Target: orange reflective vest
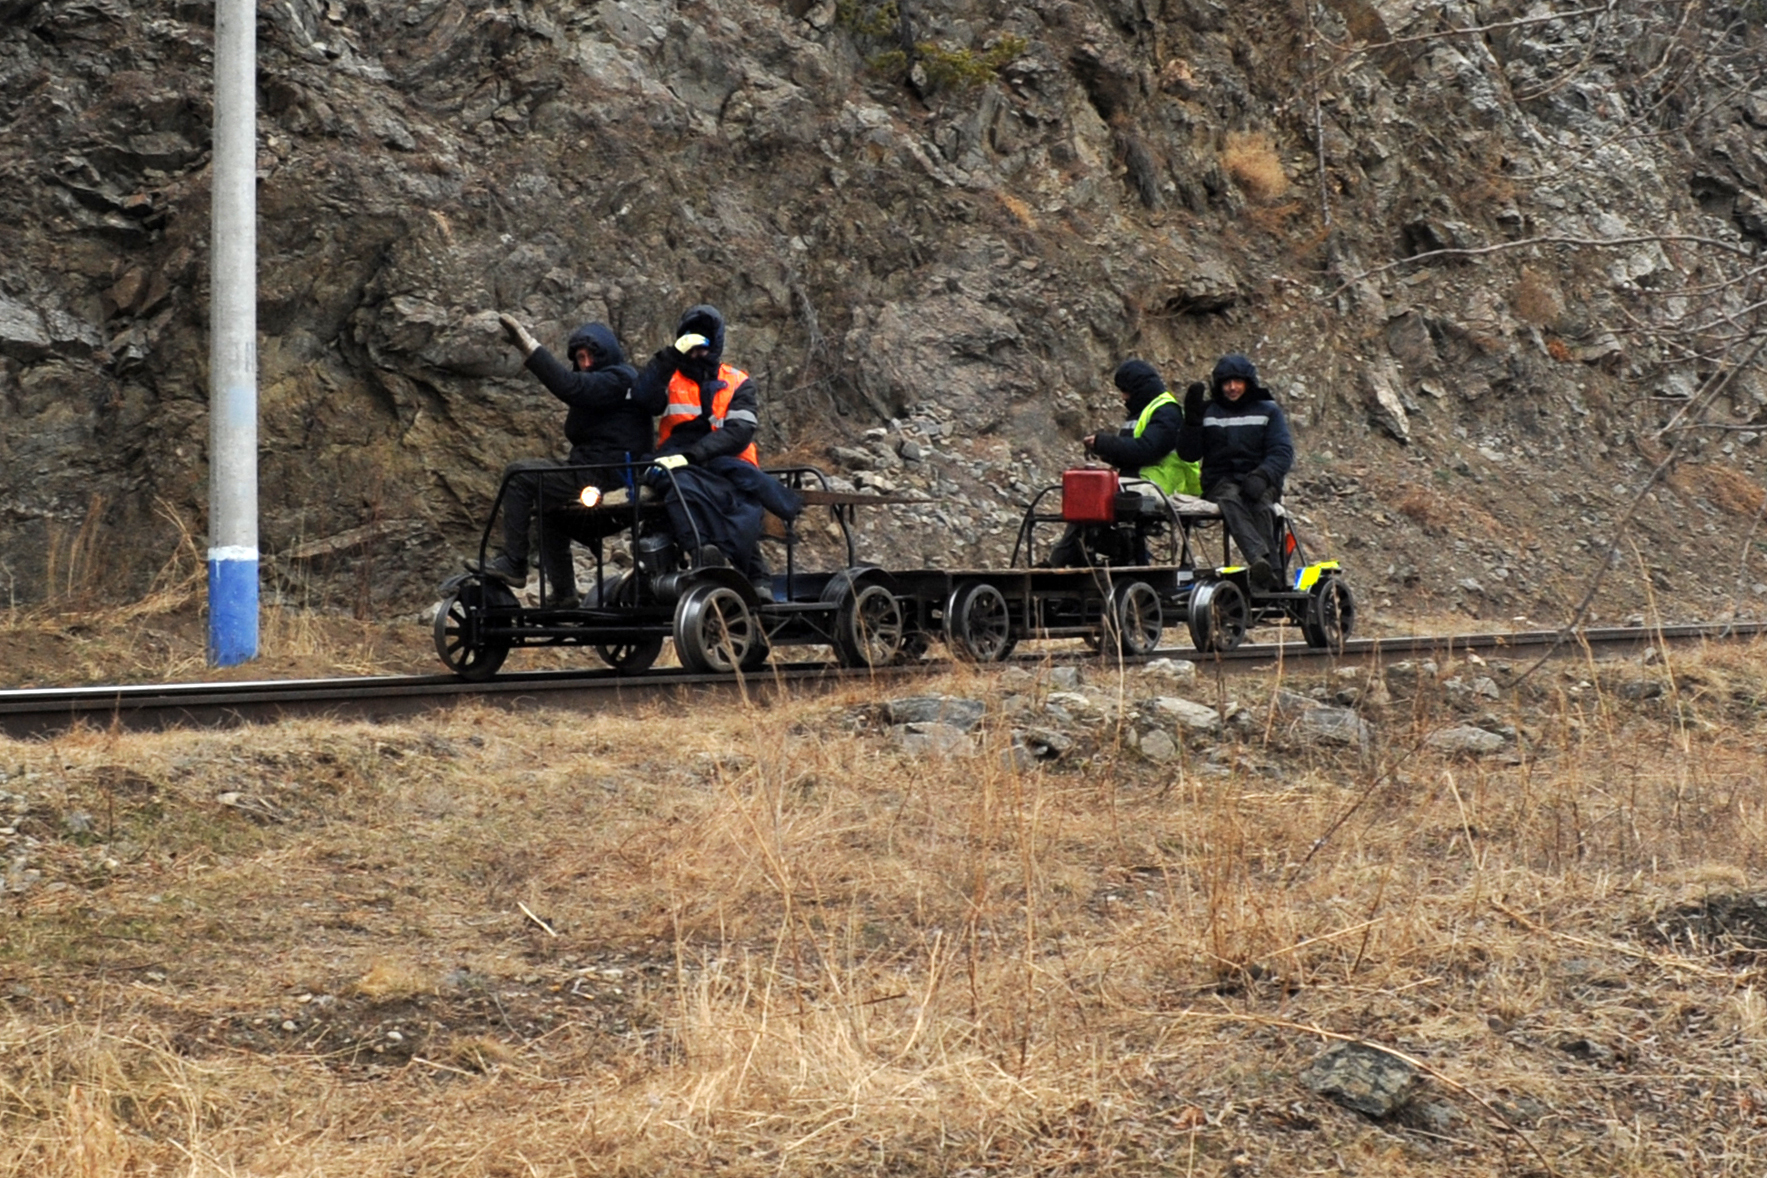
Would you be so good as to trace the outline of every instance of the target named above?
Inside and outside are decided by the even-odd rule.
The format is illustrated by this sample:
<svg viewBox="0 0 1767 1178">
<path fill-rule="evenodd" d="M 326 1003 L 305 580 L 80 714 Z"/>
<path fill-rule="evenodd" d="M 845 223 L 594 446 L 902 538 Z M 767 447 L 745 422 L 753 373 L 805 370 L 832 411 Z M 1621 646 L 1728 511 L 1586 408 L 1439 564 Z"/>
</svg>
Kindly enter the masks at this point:
<svg viewBox="0 0 1767 1178">
<path fill-rule="evenodd" d="M 668 401 L 659 427 L 658 440 L 659 450 L 665 447 L 670 436 L 677 425 L 701 416 L 702 410 L 701 390 L 698 383 L 678 371 L 672 375 L 668 387 Z M 735 390 L 748 379 L 748 374 L 729 365 L 720 363 L 717 378 L 723 384 L 713 395 L 710 426 L 713 430 L 721 429 Z M 758 451 L 752 442 L 735 457 L 758 466 Z"/>
</svg>

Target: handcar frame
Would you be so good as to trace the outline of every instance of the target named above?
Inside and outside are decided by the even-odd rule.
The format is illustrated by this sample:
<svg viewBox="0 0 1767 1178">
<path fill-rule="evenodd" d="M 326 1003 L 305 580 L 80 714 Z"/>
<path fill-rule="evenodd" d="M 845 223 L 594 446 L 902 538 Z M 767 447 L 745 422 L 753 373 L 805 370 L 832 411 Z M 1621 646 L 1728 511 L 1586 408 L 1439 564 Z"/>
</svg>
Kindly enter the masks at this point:
<svg viewBox="0 0 1767 1178">
<path fill-rule="evenodd" d="M 517 647 L 589 646 L 618 674 L 637 674 L 649 669 L 671 641 L 682 666 L 690 672 L 723 673 L 758 670 L 775 646 L 827 644 L 845 666 L 877 667 L 919 650 L 907 623 L 895 578 L 885 570 L 858 562 L 852 526 L 858 505 L 892 502 L 884 497 L 833 490 L 823 472 L 808 466 L 769 468 L 764 472 L 801 496 L 807 510 L 824 507 L 844 558 L 841 567 L 822 571 L 802 567 L 803 535 L 798 522 L 785 522 L 770 536 L 784 547 L 783 570 L 760 589 L 735 569 L 717 561 L 697 534 L 685 542 L 674 536 L 662 497 L 641 489 L 618 502 L 537 511 L 539 528 L 559 528 L 594 551 L 594 579 L 589 591 L 574 600 L 559 600 L 547 584 L 543 560 L 536 602 L 529 605 L 503 582 L 483 575 L 494 531 L 512 479 L 567 471 L 587 485 L 594 474 L 616 469 L 642 475 L 648 464 L 604 465 L 527 468 L 506 473 L 481 538 L 478 563 L 444 582 L 433 631 L 438 656 L 452 672 L 473 680 L 494 676 Z M 610 569 L 598 540 L 624 532 L 634 558 L 630 569 Z"/>
</svg>

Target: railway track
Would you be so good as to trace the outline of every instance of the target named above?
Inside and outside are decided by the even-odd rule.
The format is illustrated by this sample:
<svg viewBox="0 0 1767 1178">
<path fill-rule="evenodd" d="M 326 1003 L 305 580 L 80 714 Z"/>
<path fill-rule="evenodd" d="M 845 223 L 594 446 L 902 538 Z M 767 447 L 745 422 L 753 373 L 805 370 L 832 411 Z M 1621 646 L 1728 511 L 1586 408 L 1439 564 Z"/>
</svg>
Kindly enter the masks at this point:
<svg viewBox="0 0 1767 1178">
<path fill-rule="evenodd" d="M 745 679 L 668 669 L 637 676 L 619 676 L 608 670 L 512 673 L 474 684 L 450 675 L 388 676 L 333 679 L 126 685 L 0 690 L 0 733 L 18 739 L 50 735 L 80 724 L 101 728 L 144 729 L 225 726 L 315 715 L 361 718 L 384 718 L 427 711 L 468 701 L 505 707 L 622 708 L 684 692 L 746 692 L 763 697 L 792 691 L 815 692 L 868 682 L 908 682 L 950 669 L 948 661 L 932 661 L 877 671 L 847 670 L 820 663 L 777 664 Z M 1767 633 L 1767 622 L 1585 629 L 1566 638 L 1556 631 L 1354 639 L 1337 655 L 1295 643 L 1249 643 L 1229 653 L 1202 655 L 1187 648 L 1162 648 L 1148 657 L 1187 658 L 1228 673 L 1268 669 L 1273 666 L 1354 665 L 1470 653 L 1521 660 L 1547 655 L 1615 654 L 1656 644 L 1743 640 Z M 1066 652 L 1011 660 L 1016 665 L 1079 662 L 1088 655 Z"/>
</svg>

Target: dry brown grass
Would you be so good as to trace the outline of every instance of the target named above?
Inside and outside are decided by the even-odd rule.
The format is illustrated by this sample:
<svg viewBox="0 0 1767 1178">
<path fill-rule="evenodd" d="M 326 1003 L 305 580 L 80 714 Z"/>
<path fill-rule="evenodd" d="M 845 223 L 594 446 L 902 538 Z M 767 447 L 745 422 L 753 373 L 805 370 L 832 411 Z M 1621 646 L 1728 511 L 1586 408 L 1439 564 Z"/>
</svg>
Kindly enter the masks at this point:
<svg viewBox="0 0 1767 1178">
<path fill-rule="evenodd" d="M 1264 131 L 1228 132 L 1222 151 L 1222 164 L 1239 187 L 1256 201 L 1271 201 L 1278 199 L 1288 191 L 1289 180 L 1269 133 Z"/>
<path fill-rule="evenodd" d="M 1532 267 L 1524 267 L 1518 282 L 1511 293 L 1510 302 L 1515 315 L 1524 321 L 1543 327 L 1555 323 L 1563 312 L 1564 306 L 1563 295 L 1552 277 Z"/>
<path fill-rule="evenodd" d="M 1433 534 L 1453 533 L 1459 535 L 1474 534 L 1493 539 L 1510 538 L 1510 531 L 1491 515 L 1471 503 L 1463 496 L 1451 496 L 1428 484 L 1414 483 L 1395 488 L 1394 506 L 1397 511 Z"/>
<path fill-rule="evenodd" d="M 927 685 L 992 701 L 980 756 L 912 759 L 863 726 L 868 692 L 754 709 L 724 702 L 621 716 L 477 709 L 382 725 L 301 722 L 237 732 L 130 735 L 84 731 L 44 744 L 0 743 L 1 788 L 26 795 L 31 887 L 8 897 L 0 965 L 0 1175 L 417 1175 L 961 1173 L 1296 1174 L 1352 1166 L 1360 1174 L 1755 1175 L 1767 1146 L 1767 1010 L 1754 950 L 1711 936 L 1692 912 L 1758 887 L 1767 846 L 1759 719 L 1767 694 L 1755 650 L 1722 649 L 1661 664 L 1562 664 L 1480 706 L 1523 730 L 1519 749 L 1481 761 L 1439 756 L 1421 738 L 1463 719 L 1452 690 L 1494 668 L 1454 665 L 1369 714 L 1380 736 L 1368 753 L 1314 746 L 1264 706 L 1276 689 L 1357 687 L 1338 678 L 1244 678 L 1183 689 L 1193 699 L 1250 703 L 1254 722 L 1159 766 L 1136 758 L 1109 716 L 1069 726 L 1082 741 L 1065 766 L 1024 770 L 998 757 L 1009 726 L 1004 689 L 979 673 Z M 1430 1123 L 1375 1124 L 1311 1095 L 1294 1077 L 1331 1036 L 1367 1039 L 1415 1056 L 1432 1071 Z M 1172 688 L 1099 674 L 1097 700 L 1134 700 Z M 216 804 L 222 792 L 263 800 L 262 809 Z M 1042 687 L 1014 689 L 1035 710 Z"/>
<path fill-rule="evenodd" d="M 1751 519 L 1760 513 L 1767 494 L 1757 480 L 1734 467 L 1719 463 L 1679 464 L 1669 475 L 1668 482 L 1679 494 L 1705 499 L 1730 514 Z"/>
<path fill-rule="evenodd" d="M 1037 220 L 1029 204 L 1019 197 L 1000 189 L 996 189 L 995 194 L 1000 203 L 1021 227 L 1028 230 L 1035 230 L 1038 226 Z"/>
</svg>

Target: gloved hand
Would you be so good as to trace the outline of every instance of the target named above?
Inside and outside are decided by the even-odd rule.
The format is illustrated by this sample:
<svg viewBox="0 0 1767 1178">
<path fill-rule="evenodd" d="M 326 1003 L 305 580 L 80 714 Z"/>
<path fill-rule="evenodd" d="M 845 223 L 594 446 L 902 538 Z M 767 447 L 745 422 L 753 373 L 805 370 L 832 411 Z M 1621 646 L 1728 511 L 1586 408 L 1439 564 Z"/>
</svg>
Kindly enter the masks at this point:
<svg viewBox="0 0 1767 1178">
<path fill-rule="evenodd" d="M 1240 480 L 1240 487 L 1243 499 L 1253 501 L 1262 500 L 1272 487 L 1270 481 L 1261 471 L 1255 470 Z"/>
<path fill-rule="evenodd" d="M 520 322 L 506 314 L 499 314 L 498 320 L 510 342 L 521 349 L 525 356 L 530 356 L 539 347 L 539 343 Z"/>
<path fill-rule="evenodd" d="M 677 470 L 690 464 L 690 458 L 684 453 L 675 453 L 657 457 L 652 465 L 662 470 Z"/>
<path fill-rule="evenodd" d="M 677 338 L 673 346 L 676 351 L 682 355 L 687 355 L 694 347 L 709 347 L 709 341 L 705 336 L 694 333 L 688 333 Z"/>
<path fill-rule="evenodd" d="M 1192 427 L 1202 425 L 1206 408 L 1207 386 L 1202 382 L 1193 382 L 1188 386 L 1184 402 L 1184 412 L 1185 424 Z"/>
</svg>

